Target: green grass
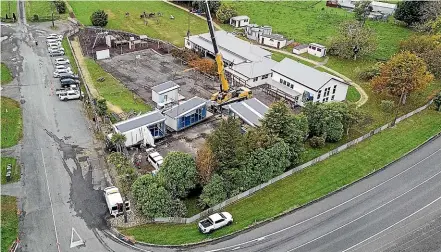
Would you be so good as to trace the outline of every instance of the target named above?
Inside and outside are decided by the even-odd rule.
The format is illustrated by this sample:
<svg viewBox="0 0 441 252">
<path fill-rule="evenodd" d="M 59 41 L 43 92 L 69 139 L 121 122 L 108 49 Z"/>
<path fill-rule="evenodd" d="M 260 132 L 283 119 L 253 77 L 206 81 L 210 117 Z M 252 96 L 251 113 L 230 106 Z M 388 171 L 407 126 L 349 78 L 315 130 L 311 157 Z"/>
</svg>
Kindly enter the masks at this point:
<svg viewBox="0 0 441 252">
<path fill-rule="evenodd" d="M 22 117 L 21 110 L 19 102 L 9 98 L 1 96 L 1 148 L 5 148 L 14 146 L 18 143 L 22 136 Z"/>
<path fill-rule="evenodd" d="M 1 214 L 1 251 L 7 251 L 17 237 L 18 233 L 18 223 L 19 221 L 17 213 L 17 205 L 15 197 L 1 195 L 1 211 L 0 209 Z"/>
<path fill-rule="evenodd" d="M 232 1 L 239 14 L 249 16 L 252 23 L 256 23 L 260 25 L 272 25 L 274 33 L 280 33 L 297 42 L 304 43 L 309 43 L 313 42 L 322 44 L 329 45 L 330 38 L 336 35 L 338 26 L 342 21 L 349 20 L 354 20 L 354 14 L 338 8 L 330 8 L 325 6 L 326 1 L 305 1 L 301 2 L 297 1 Z M 400 41 L 408 37 L 412 32 L 411 30 L 394 24 L 392 20 L 388 22 L 376 22 L 368 20 L 366 24 L 374 29 L 377 35 L 378 41 L 378 49 L 375 54 L 376 57 L 387 58 L 396 52 Z"/>
<path fill-rule="evenodd" d="M 198 195 L 192 197 L 184 199 L 183 201 L 187 209 L 187 212 L 186 217 L 191 217 L 201 212 L 203 210 L 199 207 L 198 206 Z"/>
<path fill-rule="evenodd" d="M 124 234 L 134 236 L 136 240 L 158 244 L 178 244 L 196 242 L 209 238 L 219 237 L 243 229 L 260 221 L 266 220 L 291 209 L 298 207 L 323 196 L 374 171 L 399 158 L 406 153 L 421 144 L 429 138 L 441 131 L 441 113 L 431 110 L 427 110 L 402 122 L 395 127 L 387 130 L 359 144 L 328 159 L 273 184 L 251 196 L 229 206 L 225 210 L 231 212 L 235 220 L 234 224 L 208 235 L 203 235 L 198 232 L 196 224 L 151 224 L 120 230 Z"/>
<path fill-rule="evenodd" d="M 91 59 L 87 58 L 85 60 L 87 67 L 92 79 L 94 82 L 94 86 L 102 97 L 114 105 L 120 107 L 123 111 L 127 112 L 134 111 L 139 112 L 143 112 L 150 111 L 151 107 L 143 102 L 140 98 L 135 95 L 125 87 L 116 79 L 110 74 L 104 71 L 101 66 Z M 106 81 L 100 82 L 96 80 L 101 77 L 104 77 Z"/>
<path fill-rule="evenodd" d="M 93 12 L 99 9 L 103 9 L 108 15 L 109 22 L 105 28 L 124 30 L 138 34 L 142 34 L 168 41 L 178 46 L 184 46 L 184 36 L 185 38 L 189 25 L 191 34 L 198 34 L 208 32 L 208 27 L 205 21 L 185 11 L 161 1 L 134 1 L 130 2 L 108 1 L 70 1 L 69 3 L 73 9 L 78 20 L 85 25 L 91 25 L 90 17 Z M 159 23 L 156 23 L 156 19 L 152 18 L 148 18 L 148 24 L 144 25 L 144 20 L 139 17 L 143 11 L 156 13 L 160 12 L 164 15 L 158 18 Z M 125 17 L 126 12 L 130 13 L 129 17 Z M 170 19 L 170 15 L 175 16 L 174 20 Z"/>
<path fill-rule="evenodd" d="M 52 17 L 51 18 L 52 12 L 52 8 L 54 11 L 54 18 L 55 20 L 59 19 L 63 19 L 67 18 L 68 14 L 67 13 L 63 14 L 58 14 L 58 13 L 55 6 L 53 5 L 52 1 L 46 1 L 42 0 L 44 1 L 26 1 L 26 17 L 28 21 L 33 21 L 34 17 L 34 15 L 38 15 L 39 17 L 39 21 L 50 21 Z"/>
<path fill-rule="evenodd" d="M 1 2 L 0 0 L 1 6 L 0 5 L 1 11 L 1 17 L 5 18 L 7 13 L 9 18 L 12 18 L 12 14 L 15 13 L 17 18 L 18 15 L 17 10 L 17 4 L 16 0 L 8 1 L 10 0 L 2 0 Z"/>
<path fill-rule="evenodd" d="M 349 86 L 347 93 L 346 100 L 350 102 L 357 102 L 361 97 L 360 93 L 359 93 L 355 87 L 351 86 Z"/>
<path fill-rule="evenodd" d="M 8 67 L 3 63 L 1 63 L 1 69 L 0 73 L 1 77 L 1 85 L 3 85 L 8 83 L 13 80 L 12 74 Z"/>
<path fill-rule="evenodd" d="M 294 56 L 286 55 L 285 54 L 274 51 L 270 51 L 272 52 L 272 59 L 279 62 L 285 58 L 289 58 L 293 60 L 308 66 L 312 67 L 316 66 L 313 64 L 295 57 Z"/>
<path fill-rule="evenodd" d="M 17 163 L 15 158 L 7 157 L 1 157 L 1 184 L 3 184 L 15 182 L 19 181 L 20 177 L 20 167 Z M 6 170 L 8 164 L 11 164 L 12 166 L 12 177 L 11 181 L 6 182 L 6 175 L 5 177 L 6 172 L 7 168 Z"/>
<path fill-rule="evenodd" d="M 69 46 L 68 42 L 66 37 L 64 37 L 62 41 L 62 45 L 65 51 L 65 57 L 66 55 L 70 62 L 70 65 L 72 69 L 75 74 L 78 74 L 78 66 L 77 66 L 70 47 Z"/>
</svg>

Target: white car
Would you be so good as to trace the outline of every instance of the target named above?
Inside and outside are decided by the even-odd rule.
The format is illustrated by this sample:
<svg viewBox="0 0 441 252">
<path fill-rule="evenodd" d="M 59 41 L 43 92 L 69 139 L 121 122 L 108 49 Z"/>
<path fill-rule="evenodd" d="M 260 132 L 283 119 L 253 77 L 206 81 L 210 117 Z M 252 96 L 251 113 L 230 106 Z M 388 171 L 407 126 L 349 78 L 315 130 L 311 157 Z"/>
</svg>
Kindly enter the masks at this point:
<svg viewBox="0 0 441 252">
<path fill-rule="evenodd" d="M 57 41 L 55 42 L 51 42 L 47 43 L 47 47 L 55 47 L 53 46 L 61 47 L 62 43 L 61 45 L 61 42 Z"/>
<path fill-rule="evenodd" d="M 64 48 L 59 46 L 51 46 L 47 48 L 49 49 L 48 50 L 50 53 L 56 51 L 60 51 L 64 52 Z"/>
<path fill-rule="evenodd" d="M 62 40 L 63 38 L 63 36 L 62 35 L 54 34 L 50 34 L 45 38 L 48 40 L 54 39 L 58 40 Z"/>
<path fill-rule="evenodd" d="M 108 208 L 110 215 L 116 217 L 121 214 L 123 214 L 123 200 L 119 191 L 117 187 L 113 186 L 111 186 L 104 189 L 104 195 Z M 126 211 L 130 211 L 130 203 L 131 202 L 128 201 L 124 202 L 126 209 Z"/>
<path fill-rule="evenodd" d="M 81 95 L 79 90 L 68 90 L 64 92 L 59 92 L 58 96 L 61 101 L 65 101 L 69 100 L 80 99 Z"/>
<path fill-rule="evenodd" d="M 65 65 L 70 64 L 70 61 L 68 59 L 62 58 L 58 58 L 56 59 L 55 60 L 55 64 L 58 65 Z"/>
<path fill-rule="evenodd" d="M 201 220 L 198 224 L 199 231 L 205 234 L 206 233 L 210 233 L 225 226 L 230 225 L 233 223 L 233 219 L 231 214 L 227 212 L 222 212 L 220 213 L 216 213 L 212 215 L 211 214 L 208 218 Z"/>
<path fill-rule="evenodd" d="M 163 157 L 157 152 L 153 152 L 148 155 L 147 160 L 155 169 L 156 170 L 152 172 L 155 174 L 159 171 L 161 164 L 162 166 L 163 161 Z"/>
<path fill-rule="evenodd" d="M 55 68 L 56 70 L 60 70 L 67 69 L 69 72 L 71 69 L 72 68 L 65 66 L 67 65 L 56 65 Z"/>
<path fill-rule="evenodd" d="M 62 73 L 72 74 L 74 73 L 70 70 L 66 69 L 58 69 L 54 71 L 53 76 L 55 78 L 59 78 Z"/>
</svg>

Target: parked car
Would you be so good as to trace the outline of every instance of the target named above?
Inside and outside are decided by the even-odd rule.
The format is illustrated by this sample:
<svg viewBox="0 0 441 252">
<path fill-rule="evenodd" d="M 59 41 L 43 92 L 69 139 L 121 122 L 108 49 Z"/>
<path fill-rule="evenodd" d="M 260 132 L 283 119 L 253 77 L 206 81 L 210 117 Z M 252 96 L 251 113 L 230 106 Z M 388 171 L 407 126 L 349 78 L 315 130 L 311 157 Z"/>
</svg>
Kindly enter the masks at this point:
<svg viewBox="0 0 441 252">
<path fill-rule="evenodd" d="M 80 81 L 79 80 L 69 79 L 60 79 L 60 82 L 62 86 L 68 86 L 74 84 L 80 84 Z"/>
<path fill-rule="evenodd" d="M 70 70 L 72 69 L 68 66 L 64 65 L 56 65 L 55 67 L 56 71 L 58 69 L 65 69 Z"/>
<path fill-rule="evenodd" d="M 54 42 L 49 42 L 47 43 L 47 47 L 56 46 L 61 47 L 62 45 L 60 41 L 52 41 Z"/>
<path fill-rule="evenodd" d="M 198 225 L 199 231 L 205 234 L 206 233 L 210 233 L 225 226 L 230 225 L 233 223 L 233 219 L 231 214 L 227 212 L 223 212 L 219 213 L 216 213 L 212 215 L 211 215 L 207 218 L 200 221 Z"/>
<path fill-rule="evenodd" d="M 153 150 L 153 148 L 150 148 L 145 151 L 148 153 L 149 153 L 146 161 L 147 161 L 156 169 L 151 173 L 155 174 L 159 171 L 160 167 L 161 166 L 163 162 L 163 158 L 158 152 Z"/>
<path fill-rule="evenodd" d="M 59 56 L 63 56 L 65 54 L 64 51 L 56 50 L 51 50 L 53 51 L 49 51 L 49 55 L 52 57 Z"/>
<path fill-rule="evenodd" d="M 54 71 L 53 76 L 55 78 L 59 78 L 60 76 L 60 74 L 72 74 L 74 73 L 70 70 L 66 69 L 58 69 Z"/>
<path fill-rule="evenodd" d="M 63 48 L 59 46 L 50 46 L 49 48 L 48 46 L 48 50 L 49 52 L 56 51 L 63 51 L 64 53 L 64 48 Z"/>
<path fill-rule="evenodd" d="M 123 203 L 125 204 L 126 211 L 130 211 L 130 202 L 128 201 L 123 202 L 121 195 L 117 187 L 113 186 L 105 188 L 104 189 L 104 195 L 110 215 L 116 217 L 119 215 L 123 214 Z"/>
<path fill-rule="evenodd" d="M 69 74 L 65 73 L 67 74 L 62 73 L 64 74 L 60 74 L 59 78 L 62 79 L 70 79 L 79 80 L 79 76 L 75 74 Z"/>
<path fill-rule="evenodd" d="M 80 91 L 78 90 L 66 90 L 68 91 L 60 92 L 58 93 L 59 99 L 62 101 L 72 100 L 76 99 L 80 99 L 81 95 Z"/>
<path fill-rule="evenodd" d="M 63 36 L 62 35 L 54 34 L 50 34 L 45 38 L 48 40 L 56 39 L 57 40 L 62 40 L 63 38 Z"/>
<path fill-rule="evenodd" d="M 46 42 L 47 44 L 52 43 L 57 43 L 62 41 L 59 39 L 47 39 Z"/>
<path fill-rule="evenodd" d="M 63 65 L 70 64 L 70 61 L 68 59 L 62 58 L 58 58 L 56 59 L 55 60 L 55 64 L 58 65 Z"/>
</svg>

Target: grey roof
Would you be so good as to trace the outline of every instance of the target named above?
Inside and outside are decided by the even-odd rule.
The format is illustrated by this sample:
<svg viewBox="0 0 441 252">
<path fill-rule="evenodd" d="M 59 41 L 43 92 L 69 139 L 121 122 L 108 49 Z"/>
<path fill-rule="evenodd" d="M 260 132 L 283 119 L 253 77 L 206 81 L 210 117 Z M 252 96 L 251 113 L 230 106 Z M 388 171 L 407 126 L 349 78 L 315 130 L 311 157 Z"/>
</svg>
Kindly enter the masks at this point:
<svg viewBox="0 0 441 252">
<path fill-rule="evenodd" d="M 152 91 L 154 91 L 159 94 L 160 94 L 168 90 L 173 89 L 181 87 L 173 81 L 168 81 L 163 83 L 162 83 L 153 87 L 152 86 Z"/>
<path fill-rule="evenodd" d="M 164 114 L 168 116 L 173 118 L 177 118 L 193 110 L 206 104 L 207 101 L 199 97 L 194 97 L 190 99 L 178 105 L 177 105 L 166 111 L 164 111 Z"/>
<path fill-rule="evenodd" d="M 272 87 L 270 87 L 273 91 L 277 91 L 277 93 L 281 93 L 280 92 L 289 96 L 293 98 L 302 94 L 293 89 L 284 85 L 279 82 L 275 81 L 271 79 L 268 84 Z"/>
<path fill-rule="evenodd" d="M 322 48 L 326 48 L 326 46 L 319 44 L 315 43 L 311 43 L 308 45 L 317 47 Z"/>
<path fill-rule="evenodd" d="M 228 61 L 233 62 L 237 64 L 249 61 L 255 61 L 259 60 L 263 57 L 270 57 L 272 53 L 246 41 L 236 37 L 232 34 L 225 31 L 216 31 L 215 34 L 216 40 L 220 51 L 224 59 Z M 205 49 L 214 54 L 214 51 L 209 32 L 198 35 L 190 36 L 189 40 Z"/>
<path fill-rule="evenodd" d="M 279 40 L 286 40 L 286 39 L 283 35 L 279 34 L 271 34 L 267 35 L 264 34 L 260 36 L 263 37 Z"/>
<path fill-rule="evenodd" d="M 273 67 L 272 70 L 296 82 L 313 90 L 318 90 L 325 84 L 332 79 L 334 79 L 342 83 L 346 83 L 341 79 L 325 72 L 322 72 L 311 67 L 302 64 L 288 58 L 284 58 L 284 59 Z"/>
<path fill-rule="evenodd" d="M 255 98 L 254 98 L 247 100 L 229 105 L 230 110 L 231 110 L 238 116 L 248 124 L 252 126 L 260 126 L 261 124 L 260 119 L 262 119 L 269 108 L 261 102 Z"/>
<path fill-rule="evenodd" d="M 158 111 L 154 111 L 147 113 L 118 123 L 114 124 L 118 131 L 122 133 L 125 132 L 142 127 L 143 126 L 148 126 L 155 123 L 166 120 L 165 119 L 165 117 Z"/>
<path fill-rule="evenodd" d="M 235 65 L 231 68 L 225 68 L 228 70 L 232 69 L 231 70 L 235 72 L 237 72 L 249 78 L 253 78 L 261 76 L 266 74 L 270 74 L 272 72 L 271 70 L 277 63 L 277 62 L 271 59 L 265 57 L 260 60 L 260 61 L 248 63 L 243 63 L 236 65 Z"/>
<path fill-rule="evenodd" d="M 244 15 L 240 16 L 236 16 L 231 18 L 233 20 L 242 20 L 249 19 L 249 17 Z"/>
<path fill-rule="evenodd" d="M 307 48 L 310 46 L 307 44 L 301 44 L 296 46 L 293 48 L 299 50 Z"/>
</svg>

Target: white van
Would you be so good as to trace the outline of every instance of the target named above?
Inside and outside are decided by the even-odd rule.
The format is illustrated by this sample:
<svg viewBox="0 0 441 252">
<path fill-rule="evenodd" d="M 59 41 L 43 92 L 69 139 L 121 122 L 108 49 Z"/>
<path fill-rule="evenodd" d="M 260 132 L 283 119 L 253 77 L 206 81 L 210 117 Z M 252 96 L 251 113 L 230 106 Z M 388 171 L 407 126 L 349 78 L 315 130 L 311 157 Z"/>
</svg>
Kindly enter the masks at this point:
<svg viewBox="0 0 441 252">
<path fill-rule="evenodd" d="M 146 150 L 148 154 L 147 160 L 155 169 L 152 173 L 155 175 L 159 170 L 163 162 L 163 157 L 157 152 L 152 150 L 154 149 L 152 148 Z"/>
<path fill-rule="evenodd" d="M 123 201 L 120 193 L 118 188 L 114 186 L 112 186 L 104 189 L 104 194 L 110 215 L 116 217 L 119 215 L 123 214 Z M 130 201 L 125 201 L 126 211 L 130 211 Z"/>
</svg>

